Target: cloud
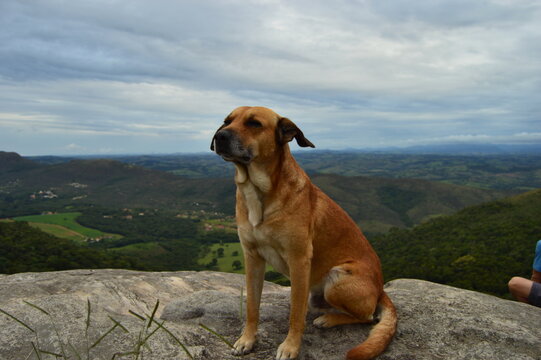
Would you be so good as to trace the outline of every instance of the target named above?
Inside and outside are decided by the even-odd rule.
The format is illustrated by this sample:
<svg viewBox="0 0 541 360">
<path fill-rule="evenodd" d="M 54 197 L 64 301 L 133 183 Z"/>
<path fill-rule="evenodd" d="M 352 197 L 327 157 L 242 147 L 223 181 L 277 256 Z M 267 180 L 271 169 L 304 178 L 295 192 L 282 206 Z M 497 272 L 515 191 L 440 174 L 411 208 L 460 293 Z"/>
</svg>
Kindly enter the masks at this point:
<svg viewBox="0 0 541 360">
<path fill-rule="evenodd" d="M 70 144 L 65 147 L 66 149 L 67 150 L 71 152 L 79 152 L 83 150 L 85 150 L 85 148 L 79 145 L 73 143 L 71 144 Z"/>
<path fill-rule="evenodd" d="M 461 144 L 459 143 L 468 144 L 511 144 L 515 145 L 520 144 L 537 144 L 541 143 L 541 132 L 537 133 L 530 133 L 525 132 L 521 133 L 497 136 L 484 134 L 470 134 L 452 135 L 434 138 L 430 139 L 426 139 L 425 144 Z M 401 145 L 415 145 L 417 141 L 410 139 L 399 144 Z"/>
<path fill-rule="evenodd" d="M 317 142 L 327 147 L 360 147 L 410 142 L 419 143 L 465 134 L 486 134 L 491 141 L 502 141 L 512 134 L 541 133 L 541 104 L 538 100 L 541 84 L 541 46 L 537 40 L 541 35 L 541 4 L 537 1 L 479 0 L 440 0 L 428 2 L 392 1 L 235 1 L 105 1 L 82 2 L 64 1 L 8 1 L 0 2 L 0 127 L 10 136 L 23 132 L 37 141 L 52 134 L 66 144 L 104 142 L 103 137 L 115 139 L 116 143 L 84 147 L 89 150 L 102 147 L 117 151 L 159 152 L 163 151 L 206 150 L 209 136 L 229 111 L 240 105 L 266 105 L 302 124 Z M 48 140 L 26 149 L 23 137 L 18 138 L 21 148 L 5 135 L 0 135 L 0 142 L 14 147 L 13 151 L 48 153 L 54 150 Z"/>
</svg>

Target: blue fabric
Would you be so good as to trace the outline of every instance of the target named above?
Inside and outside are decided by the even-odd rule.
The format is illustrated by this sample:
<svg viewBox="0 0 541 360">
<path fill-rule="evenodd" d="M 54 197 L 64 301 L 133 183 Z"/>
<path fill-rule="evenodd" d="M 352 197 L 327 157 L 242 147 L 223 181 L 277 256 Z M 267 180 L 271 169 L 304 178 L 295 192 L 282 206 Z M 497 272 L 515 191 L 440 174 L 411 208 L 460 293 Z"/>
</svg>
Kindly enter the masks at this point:
<svg viewBox="0 0 541 360">
<path fill-rule="evenodd" d="M 541 307 L 541 284 L 539 283 L 533 282 L 532 284 L 532 288 L 528 297 L 528 302 L 532 305 L 539 307 Z"/>
<path fill-rule="evenodd" d="M 537 243 L 535 253 L 533 265 L 533 269 L 539 272 L 541 272 L 541 241 L 540 239 Z"/>
</svg>

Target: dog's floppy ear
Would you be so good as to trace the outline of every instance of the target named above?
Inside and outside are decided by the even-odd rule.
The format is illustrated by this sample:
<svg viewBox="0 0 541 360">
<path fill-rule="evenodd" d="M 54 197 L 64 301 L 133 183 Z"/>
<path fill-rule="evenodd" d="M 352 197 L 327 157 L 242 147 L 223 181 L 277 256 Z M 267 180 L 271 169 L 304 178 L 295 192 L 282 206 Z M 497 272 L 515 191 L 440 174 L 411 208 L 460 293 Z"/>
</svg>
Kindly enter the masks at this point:
<svg viewBox="0 0 541 360">
<path fill-rule="evenodd" d="M 277 131 L 277 139 L 280 144 L 284 144 L 291 141 L 294 137 L 296 140 L 298 145 L 302 147 L 310 147 L 315 148 L 314 144 L 304 137 L 303 133 L 289 118 L 281 117 L 278 122 Z"/>
</svg>

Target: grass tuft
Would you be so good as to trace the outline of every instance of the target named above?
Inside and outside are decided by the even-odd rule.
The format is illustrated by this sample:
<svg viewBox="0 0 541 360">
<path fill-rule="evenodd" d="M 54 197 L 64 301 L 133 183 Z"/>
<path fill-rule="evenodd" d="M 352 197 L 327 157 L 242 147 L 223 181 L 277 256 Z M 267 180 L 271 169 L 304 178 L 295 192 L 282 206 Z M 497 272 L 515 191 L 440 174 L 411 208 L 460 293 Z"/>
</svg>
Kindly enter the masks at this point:
<svg viewBox="0 0 541 360">
<path fill-rule="evenodd" d="M 116 329 L 120 329 L 125 333 L 131 333 L 128 329 L 118 321 L 108 315 L 113 324 L 109 329 L 90 344 L 89 334 L 92 326 L 92 306 L 90 300 L 87 298 L 87 304 L 84 335 L 87 346 L 83 350 L 84 358 L 71 342 L 63 343 L 62 339 L 57 329 L 57 324 L 51 314 L 46 310 L 35 304 L 25 301 L 26 305 L 40 312 L 49 318 L 54 328 L 56 335 L 56 344 L 61 348 L 61 353 L 43 349 L 40 345 L 39 336 L 36 330 L 15 316 L 0 308 L 0 312 L 32 332 L 35 337 L 35 341 L 31 341 L 32 351 L 27 358 L 35 354 L 38 360 L 43 360 L 42 355 L 52 356 L 58 359 L 66 359 L 89 360 L 94 358 L 91 353 L 103 340 L 112 335 Z M 184 352 L 189 358 L 193 360 L 193 356 L 183 342 L 173 333 L 165 327 L 165 320 L 157 321 L 155 317 L 160 304 L 158 299 L 152 312 L 143 316 L 131 310 L 128 312 L 143 322 L 141 329 L 131 351 L 121 352 L 115 352 L 111 358 L 113 360 L 129 356 L 136 360 L 143 359 L 143 350 L 152 351 L 148 343 L 151 338 L 160 330 L 165 332 Z M 218 338 L 228 346 L 233 349 L 232 344 L 216 331 L 201 323 L 200 322 L 199 326 Z M 242 319 L 243 313 L 243 288 L 241 288 L 241 293 L 239 313 Z"/>
</svg>

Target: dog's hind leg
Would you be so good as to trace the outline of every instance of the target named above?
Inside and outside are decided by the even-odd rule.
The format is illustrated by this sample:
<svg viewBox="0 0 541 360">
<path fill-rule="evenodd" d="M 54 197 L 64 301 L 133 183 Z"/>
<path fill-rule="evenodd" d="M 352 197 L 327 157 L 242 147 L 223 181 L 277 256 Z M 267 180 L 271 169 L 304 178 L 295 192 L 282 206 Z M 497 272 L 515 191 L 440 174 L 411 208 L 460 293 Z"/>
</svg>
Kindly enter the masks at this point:
<svg viewBox="0 0 541 360">
<path fill-rule="evenodd" d="M 366 278 L 361 270 L 356 263 L 349 263 L 337 266 L 330 270 L 325 282 L 324 291 L 324 295 L 325 301 L 340 312 L 329 312 L 319 317 L 314 320 L 314 325 L 318 327 L 331 327 L 344 324 L 363 323 L 372 323 L 374 320 L 374 314 L 376 310 L 379 296 L 379 292 L 372 279 Z"/>
<path fill-rule="evenodd" d="M 328 311 L 332 310 L 332 306 L 325 300 L 323 288 L 322 286 L 316 289 L 312 289 L 310 293 L 309 307 L 311 311 L 322 312 L 328 312 Z"/>
</svg>

